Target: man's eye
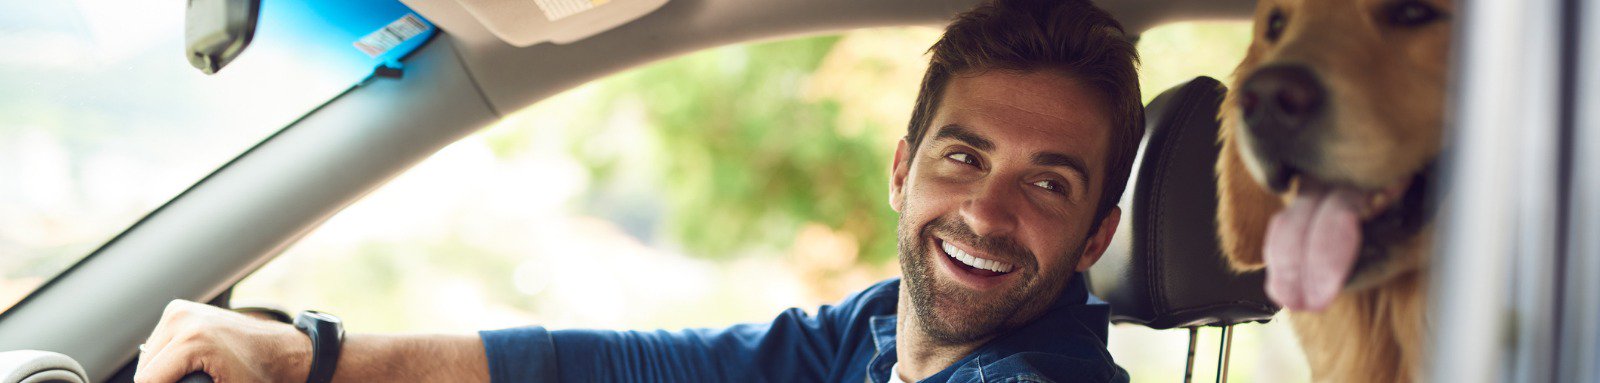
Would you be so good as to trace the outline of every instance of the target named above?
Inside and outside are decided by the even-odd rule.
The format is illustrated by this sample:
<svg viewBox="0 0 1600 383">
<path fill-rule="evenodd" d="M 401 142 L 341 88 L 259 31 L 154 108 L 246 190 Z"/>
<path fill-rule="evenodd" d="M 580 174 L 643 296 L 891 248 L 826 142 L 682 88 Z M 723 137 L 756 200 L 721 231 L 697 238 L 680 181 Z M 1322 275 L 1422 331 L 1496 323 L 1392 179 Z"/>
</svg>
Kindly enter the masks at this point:
<svg viewBox="0 0 1600 383">
<path fill-rule="evenodd" d="M 946 157 L 953 160 L 967 164 L 977 166 L 977 161 L 971 154 L 957 152 L 947 155 Z"/>
<path fill-rule="evenodd" d="M 1060 193 L 1064 193 L 1064 188 L 1058 182 L 1051 180 L 1042 180 L 1033 183 L 1033 185 L 1040 187 L 1053 192 Z"/>
</svg>

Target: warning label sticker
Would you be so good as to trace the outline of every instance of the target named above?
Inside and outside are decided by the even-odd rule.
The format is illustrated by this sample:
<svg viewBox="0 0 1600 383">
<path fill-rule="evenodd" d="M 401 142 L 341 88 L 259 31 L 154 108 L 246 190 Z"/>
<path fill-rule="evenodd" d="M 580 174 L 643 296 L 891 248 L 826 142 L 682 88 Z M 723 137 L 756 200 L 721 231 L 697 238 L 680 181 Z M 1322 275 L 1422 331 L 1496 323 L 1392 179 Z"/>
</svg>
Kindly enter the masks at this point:
<svg viewBox="0 0 1600 383">
<path fill-rule="evenodd" d="M 364 36 L 352 45 L 374 59 L 381 56 L 409 39 L 427 31 L 430 26 L 413 14 L 408 14 L 379 30 Z"/>
</svg>

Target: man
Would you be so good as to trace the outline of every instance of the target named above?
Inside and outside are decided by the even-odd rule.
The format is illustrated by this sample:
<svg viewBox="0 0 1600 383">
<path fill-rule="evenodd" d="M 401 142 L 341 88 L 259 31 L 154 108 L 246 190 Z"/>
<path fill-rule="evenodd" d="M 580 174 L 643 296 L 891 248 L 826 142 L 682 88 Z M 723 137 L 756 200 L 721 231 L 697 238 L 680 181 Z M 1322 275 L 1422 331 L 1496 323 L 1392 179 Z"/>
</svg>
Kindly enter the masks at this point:
<svg viewBox="0 0 1600 383">
<path fill-rule="evenodd" d="M 900 257 L 904 279 L 885 281 L 810 315 L 792 308 L 770 323 L 677 331 L 550 331 L 537 327 L 482 332 L 477 336 L 349 335 L 332 361 L 295 328 L 189 302 L 174 301 L 143 347 L 135 380 L 144 383 L 170 383 L 190 371 L 203 370 L 224 381 L 306 381 L 315 363 L 332 364 L 333 381 L 818 381 L 845 382 L 1045 380 L 1095 382 L 1128 380 L 1106 351 L 1107 306 L 1091 303 L 1081 274 L 1103 254 L 1120 220 L 1116 204 L 1124 189 L 1143 124 L 1134 66 L 1137 54 L 1114 20 L 1083 0 L 998 0 L 961 15 L 930 50 L 932 57 L 908 131 L 894 153 L 889 203 L 899 214 Z"/>
</svg>

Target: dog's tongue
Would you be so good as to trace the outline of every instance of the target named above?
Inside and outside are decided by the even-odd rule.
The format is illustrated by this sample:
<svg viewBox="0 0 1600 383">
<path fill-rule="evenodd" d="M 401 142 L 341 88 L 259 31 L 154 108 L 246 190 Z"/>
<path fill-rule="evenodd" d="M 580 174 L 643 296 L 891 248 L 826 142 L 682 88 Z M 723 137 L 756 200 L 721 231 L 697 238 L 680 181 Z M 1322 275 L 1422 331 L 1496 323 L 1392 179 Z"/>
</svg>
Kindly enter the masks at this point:
<svg viewBox="0 0 1600 383">
<path fill-rule="evenodd" d="M 1343 188 L 1328 189 L 1303 186 L 1289 207 L 1274 215 L 1270 221 L 1265 242 L 1264 255 L 1267 268 L 1267 292 L 1270 298 L 1287 309 L 1316 311 L 1325 308 L 1341 290 L 1355 261 L 1361 239 L 1358 212 L 1355 202 L 1360 195 L 1355 191 Z"/>
</svg>

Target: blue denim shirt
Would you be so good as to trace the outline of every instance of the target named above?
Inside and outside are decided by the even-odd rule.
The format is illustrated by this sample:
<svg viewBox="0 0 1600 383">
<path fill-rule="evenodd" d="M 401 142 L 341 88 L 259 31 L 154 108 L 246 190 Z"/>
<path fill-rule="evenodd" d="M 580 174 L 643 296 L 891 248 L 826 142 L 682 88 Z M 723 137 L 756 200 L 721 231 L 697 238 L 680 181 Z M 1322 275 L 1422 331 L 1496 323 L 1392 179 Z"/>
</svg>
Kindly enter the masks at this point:
<svg viewBox="0 0 1600 383">
<path fill-rule="evenodd" d="M 884 383 L 895 360 L 895 325 L 900 279 L 889 279 L 844 299 L 838 305 L 822 305 L 814 316 L 798 309 L 787 310 L 770 323 L 736 325 L 728 328 L 665 331 L 547 330 L 539 326 L 480 332 L 493 382 L 807 382 Z M 922 382 L 1124 382 L 1129 378 L 1106 350 L 1109 307 L 1088 295 L 1081 275 L 1076 275 L 1049 310 L 1029 324 L 999 336 Z"/>
</svg>

